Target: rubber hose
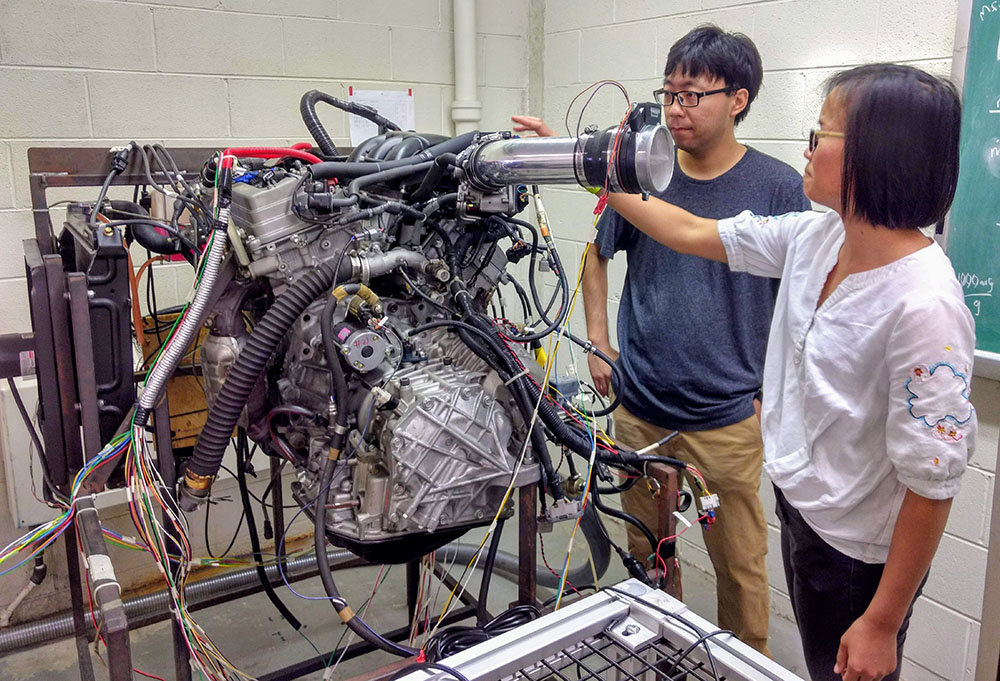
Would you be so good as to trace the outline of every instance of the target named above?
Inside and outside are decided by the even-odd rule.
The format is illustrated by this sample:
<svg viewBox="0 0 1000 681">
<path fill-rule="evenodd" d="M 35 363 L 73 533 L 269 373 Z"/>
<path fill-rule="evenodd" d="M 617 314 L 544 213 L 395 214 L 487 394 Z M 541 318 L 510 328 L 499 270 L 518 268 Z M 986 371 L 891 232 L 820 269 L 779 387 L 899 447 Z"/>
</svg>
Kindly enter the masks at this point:
<svg viewBox="0 0 1000 681">
<path fill-rule="evenodd" d="M 238 421 L 244 405 L 255 386 L 259 375 L 291 326 L 311 303 L 328 289 L 334 279 L 333 266 L 327 262 L 308 272 L 279 296 L 253 331 L 227 375 L 226 380 L 211 408 L 204 427 L 196 443 L 193 455 L 188 464 L 188 470 L 199 476 L 213 476 L 217 474 L 232 433 Z M 349 279 L 353 267 L 348 261 L 341 264 L 338 279 Z"/>
<path fill-rule="evenodd" d="M 488 613 L 488 595 L 490 583 L 503 530 L 505 523 L 505 519 L 500 519 L 493 533 L 487 555 L 477 601 L 477 623 L 481 628 L 490 619 Z"/>
<path fill-rule="evenodd" d="M 311 170 L 314 180 L 331 179 L 335 177 L 344 178 L 355 178 L 389 169 L 425 162 L 447 153 L 457 154 L 472 144 L 479 132 L 472 131 L 430 147 L 410 157 L 393 161 L 379 162 L 326 162 L 312 165 Z"/>
<path fill-rule="evenodd" d="M 409 202 L 418 202 L 423 200 L 429 198 L 440 182 L 449 166 L 457 164 L 457 156 L 452 153 L 446 153 L 439 156 L 435 159 L 435 163 L 424 177 L 421 183 L 409 198 Z"/>
<path fill-rule="evenodd" d="M 321 101 L 329 102 L 327 98 L 334 99 L 317 90 L 310 90 L 304 94 L 300 100 L 300 114 L 309 132 L 324 155 L 331 156 L 337 156 L 339 151 L 317 116 L 315 108 L 316 102 Z"/>
<path fill-rule="evenodd" d="M 321 336 L 329 371 L 331 372 L 331 386 L 336 408 L 336 421 L 339 427 L 346 430 L 347 422 L 347 383 L 336 342 L 333 335 L 333 316 L 338 304 L 338 299 L 332 295 L 328 295 L 321 314 Z M 334 435 L 332 447 L 339 451 L 347 430 Z M 351 284 L 344 287 L 348 294 L 356 294 L 360 288 L 358 284 Z"/>
<path fill-rule="evenodd" d="M 599 527 L 600 520 L 589 504 L 583 514 L 580 527 L 590 547 L 594 568 L 599 578 L 605 574 L 611 562 L 611 550 L 610 545 Z M 494 572 L 517 581 L 519 574 L 519 556 L 508 552 L 498 551 L 495 561 Z M 471 561 L 476 554 L 476 547 L 471 545 L 462 545 L 450 544 L 438 550 L 439 559 L 447 561 L 455 560 L 465 562 Z M 567 576 L 568 582 L 575 584 L 589 584 L 593 581 L 592 571 L 588 562 L 576 568 L 571 569 Z M 553 575 L 545 566 L 539 566 L 536 570 L 536 581 L 538 585 L 550 589 L 558 589 L 560 579 L 558 575 Z"/>
<path fill-rule="evenodd" d="M 432 168 L 434 165 L 434 161 L 424 161 L 424 162 L 413 164 L 409 164 L 399 167 L 386 169 L 359 177 L 351 181 L 346 190 L 348 196 L 355 195 L 359 195 L 362 187 L 381 182 L 395 180 Z"/>
<path fill-rule="evenodd" d="M 316 501 L 314 523 L 314 539 L 317 550 L 317 564 L 321 581 L 332 603 L 346 625 L 360 637 L 378 648 L 402 657 L 417 655 L 418 651 L 387 640 L 376 633 L 357 615 L 351 612 L 346 602 L 339 594 L 326 554 L 326 529 L 325 525 L 326 509 L 336 464 L 334 460 L 327 458 L 324 464 L 320 490 Z"/>
<path fill-rule="evenodd" d="M 152 223 L 136 222 L 131 225 L 132 231 L 136 241 L 145 248 L 157 254 L 169 255 L 178 254 L 183 251 L 183 246 L 178 242 L 173 244 L 168 235 L 161 234 Z M 125 213 L 127 218 L 141 216 L 149 216 L 148 211 L 138 204 L 130 201 L 122 200 L 110 200 L 111 212 Z M 111 215 L 114 220 L 121 216 Z"/>
</svg>

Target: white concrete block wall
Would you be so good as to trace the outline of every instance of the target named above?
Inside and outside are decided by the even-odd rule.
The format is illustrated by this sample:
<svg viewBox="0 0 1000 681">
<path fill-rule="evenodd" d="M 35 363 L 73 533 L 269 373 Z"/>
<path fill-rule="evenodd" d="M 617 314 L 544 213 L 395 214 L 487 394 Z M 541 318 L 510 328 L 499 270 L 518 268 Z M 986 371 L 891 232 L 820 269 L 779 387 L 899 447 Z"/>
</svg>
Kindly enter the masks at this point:
<svg viewBox="0 0 1000 681">
<path fill-rule="evenodd" d="M 800 169 L 806 164 L 802 154 L 809 128 L 816 126 L 825 78 L 843 68 L 880 59 L 911 63 L 938 75 L 949 75 L 956 22 L 956 2 L 936 0 L 846 0 L 834 4 L 825 0 L 616 0 L 546 0 L 544 30 L 544 104 L 537 112 L 561 133 L 569 100 L 584 86 L 602 77 L 623 81 L 634 100 L 645 100 L 660 84 L 669 45 L 696 26 L 710 22 L 751 36 L 762 56 L 765 73 L 762 90 L 736 135 L 747 143 Z M 970 679 L 974 669 L 984 582 L 989 510 L 994 488 L 1000 407 L 1000 384 L 977 377 L 972 394 L 982 422 L 979 443 L 954 508 L 931 575 L 912 621 L 904 675 L 909 680 Z M 555 236 L 579 253 L 589 234 L 594 198 L 580 191 L 549 188 L 545 193 Z M 769 482 L 764 478 L 761 489 L 769 520 L 769 573 L 775 614 L 791 617 L 780 558 L 777 525 Z M 621 97 L 610 88 L 596 97 L 583 122 L 609 126 L 620 117 Z M 699 534 L 691 531 L 683 539 L 682 555 L 689 568 L 712 571 Z M 609 288 L 611 324 L 613 329 L 624 269 L 620 258 L 613 260 Z M 583 322 L 582 309 L 574 311 L 574 327 Z"/>
<path fill-rule="evenodd" d="M 452 134 L 450 108 L 454 93 L 452 0 L 47 0 L 2 0 L 0 8 L 0 222 L 8 247 L 0 252 L 0 333 L 30 331 L 20 241 L 33 235 L 28 184 L 27 149 L 42 146 L 109 146 L 133 140 L 176 146 L 282 145 L 310 139 L 297 111 L 301 95 L 313 87 L 346 99 L 349 89 L 413 89 L 417 131 Z M 484 128 L 509 129 L 509 114 L 527 109 L 529 0 L 500 3 L 477 0 L 479 79 Z M 49 579 L 18 608 L 15 621 L 40 614 L 65 603 L 65 567 L 54 548 Z M 160 306 L 174 305 L 186 296 L 192 279 L 188 265 L 154 264 Z M 155 579 L 150 560 L 118 552 L 114 558 L 124 585 L 143 584 Z M 238 502 L 212 507 L 213 543 L 218 551 L 228 540 L 223 529 L 236 527 Z M 317 112 L 336 144 L 349 145 L 349 129 L 345 113 L 322 104 Z M 0 607 L 6 605 L 23 584 L 27 572 L 0 579 Z M 0 545 L 18 536 L 4 502 L 0 506 Z M 50 203 L 65 198 L 94 199 L 97 188 L 49 191 Z M 205 555 L 201 514 L 191 517 L 196 555 Z M 107 513 L 111 527 L 131 535 L 129 519 L 116 510 Z M 237 498 L 232 480 L 220 482 L 220 493 Z M 238 553 L 249 551 L 245 533 L 234 549 Z M 0 498 L 6 499 L 4 476 L 0 469 Z M 62 215 L 55 209 L 52 220 L 58 225 Z M 298 523 L 294 533 L 303 533 L 307 524 Z M 132 254 L 139 266 L 145 253 Z"/>
</svg>

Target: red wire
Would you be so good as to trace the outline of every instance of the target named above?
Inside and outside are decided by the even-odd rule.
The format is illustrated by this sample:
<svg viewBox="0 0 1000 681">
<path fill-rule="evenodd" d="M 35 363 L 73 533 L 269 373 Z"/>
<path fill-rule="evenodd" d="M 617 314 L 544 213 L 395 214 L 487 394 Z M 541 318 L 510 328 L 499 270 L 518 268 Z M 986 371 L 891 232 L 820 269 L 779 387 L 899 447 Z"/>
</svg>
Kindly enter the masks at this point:
<svg viewBox="0 0 1000 681">
<path fill-rule="evenodd" d="M 662 538 L 656 547 L 655 554 L 657 567 L 662 564 L 663 568 L 664 576 L 666 576 L 667 566 L 665 562 L 660 555 L 660 550 L 664 542 L 673 540 L 679 537 L 694 525 L 693 523 L 692 525 L 685 528 L 676 534 Z M 709 516 L 706 514 L 698 518 L 695 522 L 700 522 Z"/>
<path fill-rule="evenodd" d="M 543 536 L 540 531 L 538 534 L 541 555 L 545 566 L 554 576 L 561 578 L 561 573 L 555 571 L 548 563 L 545 553 Z M 567 579 L 565 583 L 571 590 L 579 595 L 579 591 Z"/>
<path fill-rule="evenodd" d="M 220 168 L 232 168 L 234 157 L 244 156 L 270 158 L 292 157 L 312 163 L 321 163 L 322 159 L 312 154 L 299 149 L 282 147 L 239 147 L 226 149 L 219 164 Z"/>
<path fill-rule="evenodd" d="M 288 148 L 298 150 L 308 150 L 312 148 L 314 144 L 307 142 L 301 142 L 293 144 Z"/>
</svg>

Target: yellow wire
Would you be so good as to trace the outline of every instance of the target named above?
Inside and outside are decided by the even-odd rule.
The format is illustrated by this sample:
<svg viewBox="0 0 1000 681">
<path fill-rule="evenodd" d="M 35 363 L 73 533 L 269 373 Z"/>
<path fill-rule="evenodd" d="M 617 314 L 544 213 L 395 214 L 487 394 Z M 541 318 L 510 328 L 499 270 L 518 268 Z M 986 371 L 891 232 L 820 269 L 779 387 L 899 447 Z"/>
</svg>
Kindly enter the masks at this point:
<svg viewBox="0 0 1000 681">
<path fill-rule="evenodd" d="M 490 528 L 480 543 L 465 569 L 463 574 L 471 569 L 490 536 L 500 515 L 507 503 L 514 488 L 514 480 L 512 476 L 511 483 L 508 487 L 495 516 L 489 527 Z M 554 350 L 548 354 L 543 382 L 541 388 L 540 399 L 544 399 L 545 392 L 548 388 L 552 369 L 562 336 L 562 330 L 556 336 Z M 568 324 L 576 302 L 582 281 L 583 269 L 583 263 L 589 250 L 589 242 L 582 257 L 575 287 L 566 319 Z M 461 583 L 461 577 L 449 594 L 434 629 L 436 629 L 445 616 Z M 550 335 L 549 340 L 549 348 L 553 348 L 553 342 Z"/>
</svg>

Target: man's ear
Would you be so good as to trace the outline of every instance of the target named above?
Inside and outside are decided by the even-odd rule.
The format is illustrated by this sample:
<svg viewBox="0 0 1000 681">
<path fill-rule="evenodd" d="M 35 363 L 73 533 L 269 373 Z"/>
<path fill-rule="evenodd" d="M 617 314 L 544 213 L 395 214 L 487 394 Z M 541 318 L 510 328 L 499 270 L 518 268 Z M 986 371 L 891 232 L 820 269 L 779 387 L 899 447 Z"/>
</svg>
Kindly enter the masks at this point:
<svg viewBox="0 0 1000 681">
<path fill-rule="evenodd" d="M 732 95 L 730 116 L 735 119 L 749 104 L 749 91 L 745 88 L 740 88 Z"/>
</svg>

